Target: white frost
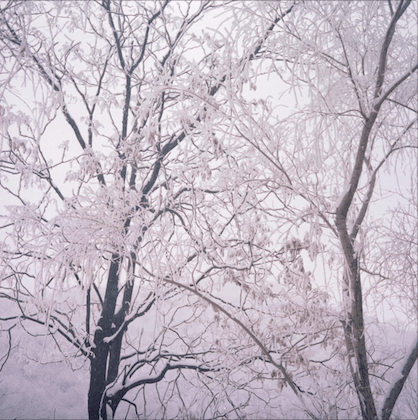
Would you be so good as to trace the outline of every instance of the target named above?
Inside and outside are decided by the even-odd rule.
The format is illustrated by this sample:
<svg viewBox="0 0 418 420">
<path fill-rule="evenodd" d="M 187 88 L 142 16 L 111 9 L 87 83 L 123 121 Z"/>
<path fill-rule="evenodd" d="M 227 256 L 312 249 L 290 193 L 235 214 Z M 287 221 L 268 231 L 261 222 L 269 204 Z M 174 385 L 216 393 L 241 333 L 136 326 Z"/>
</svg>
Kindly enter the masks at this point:
<svg viewBox="0 0 418 420">
<path fill-rule="evenodd" d="M 334 210 L 336 210 L 341 204 L 345 196 L 349 191 L 351 186 L 351 183 L 347 183 L 344 188 L 336 202 L 334 206 Z"/>
</svg>

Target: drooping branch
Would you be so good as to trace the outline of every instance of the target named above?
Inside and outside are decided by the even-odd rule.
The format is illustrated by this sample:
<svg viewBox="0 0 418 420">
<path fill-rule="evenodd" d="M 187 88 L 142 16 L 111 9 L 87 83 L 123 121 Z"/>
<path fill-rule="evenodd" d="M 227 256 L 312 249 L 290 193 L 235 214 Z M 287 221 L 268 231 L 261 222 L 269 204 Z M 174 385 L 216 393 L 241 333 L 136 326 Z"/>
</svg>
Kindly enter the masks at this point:
<svg viewBox="0 0 418 420">
<path fill-rule="evenodd" d="M 305 407 L 306 411 L 312 419 L 317 420 L 311 411 L 307 408 L 300 389 L 294 382 L 285 368 L 282 363 L 276 362 L 273 358 L 270 351 L 265 347 L 254 333 L 242 322 L 225 309 L 223 307 L 206 296 L 195 287 L 191 287 L 180 283 L 165 277 L 163 281 L 189 291 L 211 305 L 215 311 L 221 312 L 228 318 L 240 327 L 252 340 L 266 357 L 271 364 L 279 370 L 282 374 L 286 383 L 289 385 L 293 392 Z"/>
<path fill-rule="evenodd" d="M 3 10 L 1 11 L 2 17 L 12 37 L 10 41 L 15 44 L 26 54 L 33 60 L 41 76 L 55 92 L 60 93 L 60 101 L 61 109 L 65 119 L 73 131 L 79 144 L 85 152 L 87 149 L 87 145 L 76 122 L 70 113 L 64 100 L 64 96 L 62 88 L 61 78 L 54 71 L 54 76 L 55 80 L 51 78 L 48 72 L 35 53 L 32 52 L 29 44 L 20 38 L 15 30 L 10 25 L 7 19 L 3 14 Z M 104 187 L 106 184 L 102 171 L 100 162 L 97 162 L 97 167 L 96 171 L 99 182 Z M 93 154 L 92 150 L 90 149 L 88 154 Z M 88 143 L 91 143 L 90 139 Z"/>
</svg>

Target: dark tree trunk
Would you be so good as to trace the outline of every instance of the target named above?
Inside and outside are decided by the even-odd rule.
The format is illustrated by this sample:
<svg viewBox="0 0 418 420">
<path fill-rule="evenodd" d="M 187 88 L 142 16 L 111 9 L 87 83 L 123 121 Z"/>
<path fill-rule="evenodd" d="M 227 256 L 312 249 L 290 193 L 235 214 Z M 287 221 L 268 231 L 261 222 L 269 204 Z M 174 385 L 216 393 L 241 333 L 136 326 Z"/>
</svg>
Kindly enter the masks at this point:
<svg viewBox="0 0 418 420">
<path fill-rule="evenodd" d="M 88 408 L 89 420 L 98 420 L 100 417 L 101 404 L 106 386 L 106 369 L 108 354 L 108 347 L 103 341 L 95 348 L 94 355 L 91 359 L 90 368 L 90 385 L 88 395 Z M 96 342 L 96 335 L 95 340 Z"/>
<path fill-rule="evenodd" d="M 112 333 L 112 325 L 114 318 L 118 291 L 119 275 L 119 271 L 122 260 L 118 255 L 114 254 L 110 265 L 105 296 L 102 310 L 97 329 L 94 335 L 94 346 L 90 360 L 90 385 L 88 395 L 88 406 L 89 420 L 106 419 L 106 407 L 102 403 L 104 400 L 104 394 L 108 379 L 108 367 L 109 351 L 110 345 L 103 341 L 105 337 L 109 337 Z"/>
</svg>

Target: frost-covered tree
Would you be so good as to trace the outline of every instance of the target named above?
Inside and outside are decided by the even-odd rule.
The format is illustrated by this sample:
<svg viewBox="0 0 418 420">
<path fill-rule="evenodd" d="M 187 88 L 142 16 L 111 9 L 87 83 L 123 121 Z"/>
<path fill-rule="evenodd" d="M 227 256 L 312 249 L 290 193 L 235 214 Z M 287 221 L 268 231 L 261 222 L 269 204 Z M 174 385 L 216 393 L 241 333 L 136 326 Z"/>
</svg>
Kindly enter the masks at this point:
<svg viewBox="0 0 418 420">
<path fill-rule="evenodd" d="M 10 332 L 17 321 L 30 332 L 50 339 L 69 361 L 82 357 L 90 364 L 89 419 L 110 418 L 130 410 L 139 417 L 184 418 L 290 417 L 280 410 L 283 397 L 295 404 L 294 418 L 388 418 L 417 357 L 416 343 L 409 353 L 399 348 L 390 354 L 372 331 L 374 320 L 391 310 L 407 325 L 416 322 L 416 220 L 414 208 L 416 129 L 416 5 L 408 1 L 369 2 L 323 1 L 228 2 L 206 1 L 98 1 L 70 2 L 7 2 L 1 3 L 2 117 L 1 182 L 3 201 L 1 295 L 3 329 Z M 390 176 L 399 182 L 385 189 Z M 375 408 L 380 397 L 383 409 Z"/>
<path fill-rule="evenodd" d="M 244 139 L 231 135 L 230 96 L 244 87 L 249 63 L 261 59 L 263 46 L 292 10 L 293 3 L 245 7 L 229 2 L 141 2 L 104 0 L 84 2 L 7 2 L 1 8 L 2 108 L 1 188 L 7 202 L 3 202 L 1 298 L 10 304 L 0 318 L 10 330 L 17 320 L 31 334 L 46 336 L 67 358 L 82 357 L 90 363 L 89 418 L 111 418 L 123 405 L 141 417 L 205 417 L 236 416 L 247 407 L 259 413 L 254 398 L 274 410 L 278 386 L 286 385 L 303 401 L 300 389 L 287 365 L 301 371 L 294 340 L 300 326 L 311 324 L 316 311 L 306 311 L 304 304 L 320 309 L 326 299 L 324 292 L 310 291 L 300 254 L 305 245 L 292 238 L 277 246 L 271 226 L 269 186 Z M 302 289 L 287 285 L 278 293 L 272 285 L 284 269 L 288 278 L 300 277 Z M 282 291 L 290 289 L 294 303 Z M 263 13 L 254 22 L 254 9 Z M 274 323 L 274 318 L 286 318 L 287 322 Z"/>
<path fill-rule="evenodd" d="M 418 356 L 418 339 L 414 340 L 410 348 L 399 348 L 397 357 L 377 348 L 377 342 L 372 333 L 374 323 L 379 318 L 392 323 L 396 317 L 404 326 L 416 329 L 417 315 L 417 230 L 416 201 L 417 165 L 417 2 L 390 1 L 350 2 L 312 1 L 299 3 L 285 21 L 284 32 L 267 39 L 263 52 L 263 69 L 272 81 L 280 81 L 288 86 L 288 90 L 270 88 L 270 98 L 263 92 L 254 95 L 253 104 L 238 92 L 234 98 L 235 128 L 262 157 L 274 183 L 271 190 L 283 204 L 275 211 L 283 236 L 285 220 L 289 229 L 306 235 L 310 256 L 314 262 L 314 282 L 339 296 L 342 308 L 339 317 L 345 343 L 345 353 L 339 355 L 352 374 L 338 387 L 334 384 L 333 414 L 351 418 L 361 415 L 363 419 L 389 418 L 404 384 Z M 250 65 L 250 84 L 255 87 L 261 64 Z M 279 107 L 291 97 L 298 104 L 288 112 Z M 348 410 L 355 403 L 351 396 L 350 386 L 357 395 L 359 414 Z"/>
</svg>

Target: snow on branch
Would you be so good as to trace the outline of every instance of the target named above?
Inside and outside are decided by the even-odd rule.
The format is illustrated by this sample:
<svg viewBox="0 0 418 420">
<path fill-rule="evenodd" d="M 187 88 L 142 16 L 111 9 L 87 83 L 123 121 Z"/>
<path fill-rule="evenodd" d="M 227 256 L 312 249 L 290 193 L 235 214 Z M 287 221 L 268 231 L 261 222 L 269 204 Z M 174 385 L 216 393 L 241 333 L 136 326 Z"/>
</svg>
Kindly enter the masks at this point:
<svg viewBox="0 0 418 420">
<path fill-rule="evenodd" d="M 382 93 L 378 96 L 371 102 L 372 112 L 377 112 L 381 106 L 382 104 L 391 93 L 403 82 L 415 72 L 418 68 L 418 63 L 416 64 L 411 69 L 411 70 L 401 76 L 391 84 L 386 91 L 387 92 Z"/>
<path fill-rule="evenodd" d="M 351 186 L 351 183 L 347 183 L 344 188 L 339 197 L 334 205 L 334 209 L 337 209 L 341 204 L 346 195 L 350 190 Z"/>
</svg>

